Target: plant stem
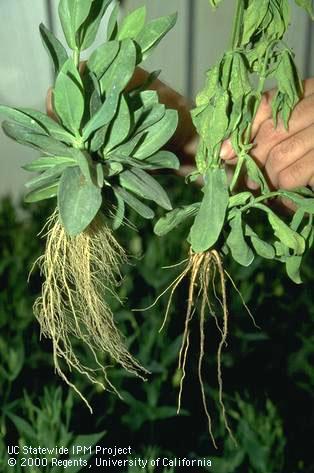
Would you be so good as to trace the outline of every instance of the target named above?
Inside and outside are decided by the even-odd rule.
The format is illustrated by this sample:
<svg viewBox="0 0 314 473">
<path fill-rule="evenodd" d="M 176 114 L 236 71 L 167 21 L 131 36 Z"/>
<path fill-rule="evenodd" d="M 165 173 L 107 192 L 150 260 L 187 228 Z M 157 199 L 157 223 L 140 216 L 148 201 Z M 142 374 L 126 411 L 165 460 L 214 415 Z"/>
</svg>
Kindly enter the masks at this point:
<svg viewBox="0 0 314 473">
<path fill-rule="evenodd" d="M 79 69 L 80 59 L 80 51 L 79 49 L 75 49 L 73 53 L 73 60 L 76 68 Z"/>
<path fill-rule="evenodd" d="M 254 201 L 244 206 L 239 210 L 242 212 L 243 212 L 252 207 L 256 206 L 258 203 L 268 199 L 281 196 L 282 194 L 279 189 L 279 191 L 274 191 L 260 196 L 254 199 Z"/>
<path fill-rule="evenodd" d="M 234 18 L 233 22 L 232 35 L 231 48 L 232 50 L 236 49 L 239 45 L 240 39 L 240 34 L 241 26 L 243 18 L 244 7 L 243 0 L 237 0 L 237 4 Z"/>
</svg>

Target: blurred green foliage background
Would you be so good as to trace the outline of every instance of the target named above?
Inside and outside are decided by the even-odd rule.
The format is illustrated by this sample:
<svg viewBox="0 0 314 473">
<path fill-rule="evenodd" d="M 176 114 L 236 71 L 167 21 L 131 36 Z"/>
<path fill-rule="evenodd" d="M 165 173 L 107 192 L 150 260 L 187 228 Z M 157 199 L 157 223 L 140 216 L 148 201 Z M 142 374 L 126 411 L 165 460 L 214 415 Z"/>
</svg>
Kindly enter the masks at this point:
<svg viewBox="0 0 314 473">
<path fill-rule="evenodd" d="M 107 446 L 132 446 L 133 453 L 145 457 L 168 457 L 211 458 L 212 468 L 196 470 L 218 473 L 309 473 L 314 472 L 313 446 L 314 430 L 314 310 L 312 302 L 313 273 L 310 253 L 306 258 L 303 270 L 304 285 L 296 286 L 287 278 L 283 267 L 276 263 L 257 260 L 249 268 L 243 269 L 225 259 L 225 264 L 253 313 L 260 328 L 256 328 L 243 308 L 240 298 L 228 282 L 228 292 L 230 311 L 229 341 L 223 355 L 223 375 L 226 407 L 238 445 L 234 446 L 224 429 L 218 406 L 216 371 L 216 353 L 219 337 L 213 318 L 208 318 L 206 326 L 206 366 L 204 372 L 209 409 L 213 417 L 214 431 L 219 447 L 217 452 L 210 443 L 197 377 L 197 365 L 199 345 L 197 316 L 193 322 L 193 331 L 181 415 L 176 415 L 178 387 L 177 359 L 183 330 L 188 282 L 182 284 L 175 295 L 168 322 L 163 332 L 159 333 L 168 297 L 163 297 L 151 310 L 139 312 L 130 309 L 149 306 L 179 272 L 180 268 L 162 269 L 186 258 L 185 227 L 161 240 L 152 234 L 152 223 L 131 217 L 137 226 L 136 230 L 124 226 L 118 234 L 119 240 L 128 250 L 131 264 L 123 268 L 124 280 L 118 290 L 124 304 L 111 300 L 118 327 L 125 335 L 130 350 L 152 374 L 145 383 L 127 374 L 116 365 L 107 372 L 123 399 L 111 392 L 101 392 L 74 373 L 71 378 L 93 405 L 93 416 L 78 397 L 54 374 L 50 342 L 40 339 L 39 327 L 32 313 L 32 305 L 41 288 L 41 276 L 36 268 L 27 283 L 28 274 L 35 259 L 43 252 L 45 240 L 38 235 L 52 208 L 51 203 L 35 206 L 14 206 L 8 197 L 0 202 L 0 389 L 1 397 L 0 420 L 0 472 L 57 473 L 64 471 L 63 467 L 28 467 L 23 469 L 8 467 L 7 445 L 22 445 L 45 446 L 102 443 Z M 180 178 L 163 176 L 167 188 L 171 188 L 174 203 L 195 200 L 196 189 L 187 189 Z M 72 473 L 97 470 L 73 467 L 65 470 Z M 181 472 L 180 468 L 159 470 L 151 468 L 145 471 Z M 131 467 L 128 472 L 138 471 Z"/>
</svg>

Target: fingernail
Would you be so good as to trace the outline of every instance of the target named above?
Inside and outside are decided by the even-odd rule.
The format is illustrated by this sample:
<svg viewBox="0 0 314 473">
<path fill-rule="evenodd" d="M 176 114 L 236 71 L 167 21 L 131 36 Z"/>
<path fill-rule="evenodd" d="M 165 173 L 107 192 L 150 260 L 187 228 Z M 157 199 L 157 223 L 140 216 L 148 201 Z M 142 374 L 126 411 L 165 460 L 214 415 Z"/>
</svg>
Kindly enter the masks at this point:
<svg viewBox="0 0 314 473">
<path fill-rule="evenodd" d="M 248 179 L 247 177 L 246 182 L 247 187 L 251 190 L 255 190 L 259 189 L 260 186 L 254 181 L 249 178 Z"/>
<path fill-rule="evenodd" d="M 220 157 L 223 159 L 227 158 L 229 157 L 230 159 L 234 155 L 231 143 L 229 139 L 228 139 L 224 141 L 221 147 L 220 153 Z"/>
</svg>

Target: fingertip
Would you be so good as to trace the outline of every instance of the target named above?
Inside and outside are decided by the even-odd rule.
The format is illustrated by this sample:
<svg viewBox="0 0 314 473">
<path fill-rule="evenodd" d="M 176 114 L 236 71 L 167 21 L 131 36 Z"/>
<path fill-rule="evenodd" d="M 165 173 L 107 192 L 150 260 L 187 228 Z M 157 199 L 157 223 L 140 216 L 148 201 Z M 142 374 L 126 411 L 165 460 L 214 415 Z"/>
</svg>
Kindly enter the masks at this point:
<svg viewBox="0 0 314 473">
<path fill-rule="evenodd" d="M 246 187 L 250 190 L 258 190 L 260 187 L 260 185 L 251 179 L 250 178 L 246 178 Z"/>
<path fill-rule="evenodd" d="M 232 147 L 231 141 L 228 139 L 224 141 L 221 147 L 220 154 L 221 159 L 228 160 L 233 159 L 236 155 Z"/>
</svg>

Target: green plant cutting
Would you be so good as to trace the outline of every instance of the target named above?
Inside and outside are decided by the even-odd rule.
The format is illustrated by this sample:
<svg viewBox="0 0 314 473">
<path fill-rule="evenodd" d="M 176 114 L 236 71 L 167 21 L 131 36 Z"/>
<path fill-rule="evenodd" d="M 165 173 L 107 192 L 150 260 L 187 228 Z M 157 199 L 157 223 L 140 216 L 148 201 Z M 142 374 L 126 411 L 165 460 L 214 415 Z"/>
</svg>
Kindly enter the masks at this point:
<svg viewBox="0 0 314 473">
<path fill-rule="evenodd" d="M 188 178 L 188 184 L 203 177 L 203 200 L 173 210 L 167 193 L 149 171 L 163 168 L 178 169 L 179 162 L 175 155 L 162 149 L 176 130 L 178 121 L 177 112 L 159 103 L 157 92 L 147 89 L 159 73 L 153 72 L 145 83 L 132 89 L 127 87 L 137 66 L 149 55 L 175 23 L 176 15 L 166 16 L 146 23 L 146 7 L 138 8 L 117 24 L 119 6 L 111 0 L 59 0 L 59 16 L 70 53 L 44 25 L 40 26 L 41 38 L 51 57 L 55 70 L 52 105 L 57 121 L 35 110 L 13 108 L 2 105 L 0 111 L 8 120 L 3 123 L 5 133 L 18 142 L 39 150 L 41 156 L 23 167 L 28 171 L 39 173 L 27 183 L 26 203 L 56 198 L 56 208 L 45 226 L 46 251 L 38 261 L 44 278 L 42 293 L 33 307 L 44 336 L 52 340 L 54 364 L 58 374 L 88 402 L 71 382 L 66 371 L 77 370 L 92 382 L 103 385 L 97 373 L 102 369 L 107 385 L 114 389 L 99 358 L 99 352 L 105 352 L 129 371 L 143 378 L 147 372 L 128 351 L 116 326 L 108 302 L 121 278 L 120 266 L 127 260 L 126 253 L 115 238 L 115 231 L 127 220 L 125 213 L 129 207 L 146 219 L 154 219 L 154 211 L 145 201 L 150 201 L 168 211 L 155 225 L 155 233 L 161 237 L 189 219 L 190 228 L 187 240 L 190 248 L 186 266 L 169 288 L 170 296 L 165 321 L 175 289 L 186 276 L 190 278 L 186 319 L 179 359 L 181 375 L 178 410 L 180 406 L 190 339 L 191 323 L 199 303 L 200 325 L 200 349 L 198 373 L 210 435 L 215 445 L 203 384 L 204 330 L 206 310 L 214 316 L 221 336 L 217 354 L 219 401 L 227 430 L 232 436 L 223 401 L 221 359 L 228 332 L 226 277 L 235 285 L 224 266 L 224 255 L 229 255 L 242 266 L 249 266 L 257 256 L 284 263 L 289 277 L 296 283 L 301 283 L 300 270 L 303 255 L 313 242 L 314 195 L 311 189 L 271 190 L 263 173 L 250 154 L 252 124 L 261 101 L 266 79 L 275 79 L 278 88 L 272 102 L 274 123 L 281 119 L 287 129 L 291 112 L 302 96 L 302 85 L 295 65 L 293 52 L 283 39 L 290 22 L 289 0 L 237 0 L 230 48 L 207 73 L 205 86 L 197 96 L 192 116 L 199 138 L 195 171 Z M 79 73 L 81 53 L 93 44 L 104 13 L 109 14 L 106 42 L 97 47 L 88 58 L 84 72 Z M 230 182 L 219 154 L 222 143 L 229 137 L 238 159 Z M 292 217 L 280 215 L 268 204 L 280 197 L 293 202 L 296 210 Z M 94 365 L 86 366 L 73 346 L 75 340 L 80 340 L 91 352 Z M 261 192 L 241 191 L 238 184 L 244 172 L 258 185 Z M 263 239 L 251 222 L 251 216 L 256 213 L 268 228 L 269 239 Z M 313 16 L 312 0 L 295 0 L 299 4 Z M 214 312 L 214 299 L 219 301 L 222 311 L 221 321 Z M 221 1 L 210 0 L 213 7 Z"/>
<path fill-rule="evenodd" d="M 197 170 L 188 177 L 188 183 L 201 176 L 204 182 L 202 200 L 170 211 L 155 224 L 155 233 L 160 236 L 165 235 L 187 220 L 191 221 L 188 237 L 190 251 L 186 266 L 182 272 L 165 291 L 170 290 L 166 320 L 174 291 L 186 275 L 190 277 L 188 301 L 183 338 L 179 359 L 179 368 L 181 376 L 178 411 L 180 407 L 190 336 L 190 327 L 198 300 L 200 307 L 200 350 L 198 372 L 204 407 L 208 420 L 209 432 L 215 445 L 203 386 L 202 367 L 204 352 L 204 324 L 206 309 L 212 314 L 221 333 L 221 338 L 217 352 L 218 366 L 219 401 L 227 430 L 232 435 L 225 411 L 223 399 L 221 363 L 222 350 L 226 343 L 228 328 L 228 312 L 226 290 L 226 277 L 234 284 L 223 263 L 224 256 L 228 254 L 241 266 L 249 266 L 257 256 L 284 263 L 289 277 L 296 283 L 301 283 L 300 270 L 303 255 L 313 242 L 314 195 L 311 189 L 299 188 L 292 190 L 271 190 L 263 173 L 250 154 L 252 125 L 261 101 L 266 79 L 272 78 L 277 84 L 277 91 L 272 100 L 272 110 L 275 127 L 279 118 L 288 130 L 290 114 L 302 96 L 303 91 L 294 60 L 294 54 L 283 38 L 290 21 L 290 9 L 288 0 L 236 0 L 230 49 L 224 53 L 218 63 L 208 70 L 204 87 L 196 97 L 196 107 L 191 111 L 193 121 L 199 136 L 196 164 Z M 222 144 L 228 137 L 237 155 L 237 162 L 231 181 L 229 181 L 220 154 Z M 294 215 L 289 218 L 278 213 L 268 204 L 279 198 L 288 199 L 297 207 Z M 259 194 L 239 190 L 239 184 L 243 171 L 260 187 Z M 251 216 L 256 213 L 268 228 L 269 238 L 263 240 L 251 223 Z M 224 317 L 220 323 L 214 312 L 213 302 L 218 296 Z M 313 18 L 312 0 L 296 0 Z M 210 0 L 211 6 L 216 7 L 221 0 Z M 209 294 L 212 290 L 214 298 L 210 299 Z"/>
<path fill-rule="evenodd" d="M 123 222 L 128 221 L 124 214 L 129 207 L 146 219 L 153 219 L 154 213 L 147 201 L 171 211 L 172 206 L 167 193 L 149 172 L 160 168 L 179 169 L 179 160 L 170 152 L 161 150 L 175 131 L 178 121 L 177 112 L 159 103 L 157 92 L 147 89 L 159 72 L 153 72 L 145 83 L 132 89 L 126 89 L 136 68 L 153 50 L 176 22 L 176 15 L 165 16 L 146 23 L 146 7 L 138 8 L 118 23 L 119 5 L 109 0 L 59 0 L 59 16 L 70 53 L 44 24 L 40 25 L 41 38 L 53 62 L 55 73 L 52 101 L 56 121 L 41 112 L 26 108 L 13 108 L 1 105 L 0 112 L 8 120 L 3 122 L 3 130 L 11 139 L 40 151 L 40 157 L 22 167 L 38 174 L 26 184 L 28 190 L 24 201 L 31 203 L 46 199 L 56 198 L 56 206 L 43 231 L 46 237 L 45 253 L 38 261 L 44 279 L 41 296 L 35 301 L 34 312 L 40 324 L 42 334 L 52 341 L 54 365 L 57 373 L 86 400 L 69 378 L 67 371 L 76 370 L 91 381 L 105 387 L 98 372 L 102 370 L 107 386 L 114 388 L 107 377 L 105 368 L 99 358 L 99 353 L 107 353 L 128 371 L 142 377 L 148 372 L 130 354 L 114 321 L 114 317 L 107 301 L 108 297 L 116 294 L 115 288 L 121 278 L 120 265 L 127 260 L 125 251 L 115 239 L 115 232 Z M 95 49 L 88 59 L 84 73 L 79 72 L 81 53 L 93 44 L 102 19 L 105 13 L 109 14 L 106 41 Z M 73 343 L 79 339 L 90 352 L 93 363 L 87 366 L 82 361 Z"/>
</svg>

